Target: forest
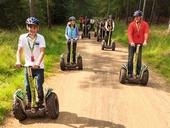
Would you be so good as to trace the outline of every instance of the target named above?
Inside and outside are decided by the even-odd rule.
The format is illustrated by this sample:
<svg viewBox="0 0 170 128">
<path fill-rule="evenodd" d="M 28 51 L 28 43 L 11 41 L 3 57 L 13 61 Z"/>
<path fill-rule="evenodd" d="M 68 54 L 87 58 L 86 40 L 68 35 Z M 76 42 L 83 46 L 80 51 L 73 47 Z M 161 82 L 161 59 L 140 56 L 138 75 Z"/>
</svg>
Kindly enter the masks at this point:
<svg viewBox="0 0 170 128">
<path fill-rule="evenodd" d="M 40 21 L 41 25 L 45 26 L 49 24 L 52 25 L 56 25 L 66 23 L 68 19 L 68 17 L 73 15 L 78 19 L 79 16 L 85 16 L 92 17 L 97 18 L 95 17 L 107 18 L 108 15 L 111 14 L 114 16 L 115 20 L 123 20 L 127 24 L 132 20 L 134 11 L 139 9 L 143 11 L 143 18 L 150 24 L 148 25 L 154 24 L 158 25 L 161 24 L 168 23 L 170 16 L 170 0 L 68 0 L 13 0 L 0 0 L 0 29 L 11 29 L 20 27 L 25 26 L 25 19 L 29 17 L 31 14 L 30 10 L 32 6 L 30 6 L 30 2 L 34 2 L 35 8 L 34 16 L 38 18 Z"/>
</svg>

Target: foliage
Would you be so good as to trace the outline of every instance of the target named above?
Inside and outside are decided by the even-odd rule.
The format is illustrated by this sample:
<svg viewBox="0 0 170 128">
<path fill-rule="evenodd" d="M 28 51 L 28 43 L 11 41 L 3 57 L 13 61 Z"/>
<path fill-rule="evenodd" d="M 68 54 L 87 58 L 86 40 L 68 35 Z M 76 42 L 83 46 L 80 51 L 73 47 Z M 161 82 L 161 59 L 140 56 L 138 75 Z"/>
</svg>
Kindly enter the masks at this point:
<svg viewBox="0 0 170 128">
<path fill-rule="evenodd" d="M 73 15 L 78 19 L 79 16 L 100 17 L 103 18 L 107 18 L 109 14 L 110 14 L 114 15 L 115 19 L 124 20 L 126 17 L 127 8 L 129 8 L 129 12 L 128 16 L 129 18 L 133 16 L 133 12 L 138 9 L 139 9 L 139 0 L 86 0 L 36 0 L 35 3 L 35 10 L 36 16 L 40 21 L 41 25 L 47 25 L 47 1 L 49 4 L 50 12 L 50 16 L 51 22 L 53 25 L 58 24 L 64 24 L 68 21 L 68 17 L 72 16 Z M 26 17 L 27 19 L 30 15 L 29 1 L 27 0 L 0 0 L 0 27 L 9 29 L 13 28 L 17 28 L 19 26 L 23 26 L 25 23 Z M 157 24 L 164 23 L 168 23 L 170 12 L 170 1 L 168 0 L 156 0 L 156 3 L 154 9 L 153 22 Z M 146 21 L 150 21 L 151 12 L 152 8 L 153 0 L 146 1 L 145 15 L 145 19 Z M 143 0 L 142 0 L 140 8 L 142 11 L 143 5 Z"/>
</svg>

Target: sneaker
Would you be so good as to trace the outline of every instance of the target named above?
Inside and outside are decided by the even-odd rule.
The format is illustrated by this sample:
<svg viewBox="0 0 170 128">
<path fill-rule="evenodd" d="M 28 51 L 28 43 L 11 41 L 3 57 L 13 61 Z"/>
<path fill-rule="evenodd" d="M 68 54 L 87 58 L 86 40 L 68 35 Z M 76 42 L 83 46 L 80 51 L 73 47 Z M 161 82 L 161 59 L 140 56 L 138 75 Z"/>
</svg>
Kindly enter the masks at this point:
<svg viewBox="0 0 170 128">
<path fill-rule="evenodd" d="M 38 106 L 39 110 L 44 110 L 45 106 L 44 107 L 43 102 L 38 102 Z"/>
<path fill-rule="evenodd" d="M 76 64 L 74 63 L 76 62 L 71 62 L 72 65 Z"/>
<path fill-rule="evenodd" d="M 140 75 L 135 76 L 138 78 L 140 78 Z"/>
<path fill-rule="evenodd" d="M 26 106 L 26 111 L 30 111 L 31 109 L 31 104 L 29 102 Z"/>
<path fill-rule="evenodd" d="M 132 74 L 128 74 L 128 78 L 132 78 L 134 76 Z"/>
</svg>

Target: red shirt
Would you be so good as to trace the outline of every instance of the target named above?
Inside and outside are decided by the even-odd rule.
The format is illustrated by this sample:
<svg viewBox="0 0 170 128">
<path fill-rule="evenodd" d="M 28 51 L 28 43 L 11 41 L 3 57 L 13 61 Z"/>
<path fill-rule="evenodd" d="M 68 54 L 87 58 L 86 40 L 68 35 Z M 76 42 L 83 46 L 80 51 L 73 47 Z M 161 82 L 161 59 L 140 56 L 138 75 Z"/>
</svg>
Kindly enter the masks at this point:
<svg viewBox="0 0 170 128">
<path fill-rule="evenodd" d="M 128 35 L 129 45 L 132 41 L 133 42 L 136 44 L 143 44 L 145 39 L 147 43 L 148 39 L 148 35 L 149 33 L 148 26 L 147 22 L 146 22 L 142 20 L 143 21 L 139 21 L 141 22 L 137 24 L 136 21 L 131 22 L 128 28 Z"/>
<path fill-rule="evenodd" d="M 81 22 L 82 23 L 84 19 L 83 17 L 79 17 L 79 22 Z"/>
</svg>

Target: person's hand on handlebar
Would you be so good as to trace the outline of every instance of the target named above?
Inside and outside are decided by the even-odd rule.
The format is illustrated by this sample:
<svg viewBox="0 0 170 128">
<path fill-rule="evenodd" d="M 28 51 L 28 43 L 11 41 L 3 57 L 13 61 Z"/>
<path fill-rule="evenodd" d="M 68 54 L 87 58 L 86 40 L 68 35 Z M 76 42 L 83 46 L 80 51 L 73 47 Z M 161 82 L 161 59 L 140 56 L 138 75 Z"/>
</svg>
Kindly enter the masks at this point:
<svg viewBox="0 0 170 128">
<path fill-rule="evenodd" d="M 147 44 L 146 40 L 145 42 L 144 40 L 143 46 L 146 46 Z"/>
<path fill-rule="evenodd" d="M 17 68 L 21 68 L 22 66 L 22 64 L 20 63 L 16 63 L 15 66 Z"/>
<path fill-rule="evenodd" d="M 133 42 L 132 41 L 130 45 L 133 47 L 135 47 L 135 43 Z"/>
<path fill-rule="evenodd" d="M 35 65 L 32 66 L 33 69 L 37 69 L 41 66 L 35 64 Z"/>
</svg>

